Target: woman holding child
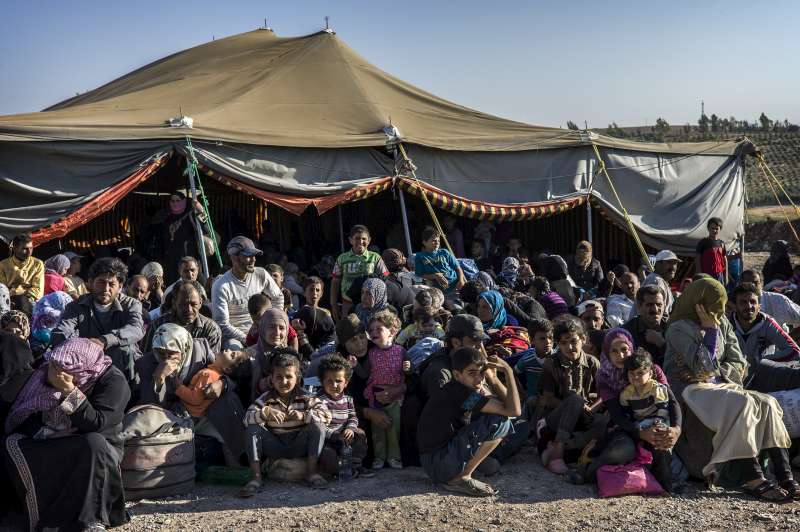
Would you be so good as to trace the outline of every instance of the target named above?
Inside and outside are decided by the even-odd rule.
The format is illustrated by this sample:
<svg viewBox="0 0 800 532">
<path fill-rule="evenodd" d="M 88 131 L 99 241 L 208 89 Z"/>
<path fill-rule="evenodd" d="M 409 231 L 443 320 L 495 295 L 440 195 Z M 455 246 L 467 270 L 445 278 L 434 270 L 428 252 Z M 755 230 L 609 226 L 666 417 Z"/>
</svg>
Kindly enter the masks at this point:
<svg viewBox="0 0 800 532">
<path fill-rule="evenodd" d="M 743 491 L 765 500 L 776 501 L 800 498 L 800 487 L 792 476 L 788 452 L 791 443 L 782 419 L 782 410 L 774 397 L 742 388 L 742 380 L 746 373 L 747 363 L 741 352 L 733 327 L 724 315 L 727 296 L 724 287 L 715 279 L 705 278 L 692 282 L 677 301 L 670 316 L 670 325 L 666 334 L 665 372 L 677 396 L 682 398 L 688 410 L 707 428 L 714 433 L 711 443 L 712 450 L 701 473 L 712 482 L 716 479 L 719 465 L 732 462 L 746 470 Z M 762 451 L 767 451 L 778 485 L 766 479 L 758 457 Z M 704 437 L 702 433 L 692 433 L 692 438 Z"/>
</svg>

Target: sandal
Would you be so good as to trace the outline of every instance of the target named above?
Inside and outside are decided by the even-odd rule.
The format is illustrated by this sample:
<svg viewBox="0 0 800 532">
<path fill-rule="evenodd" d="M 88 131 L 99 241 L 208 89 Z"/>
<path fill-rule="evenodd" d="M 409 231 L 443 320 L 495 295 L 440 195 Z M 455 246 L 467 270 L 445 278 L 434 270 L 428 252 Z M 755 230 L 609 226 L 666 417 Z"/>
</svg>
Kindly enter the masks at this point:
<svg viewBox="0 0 800 532">
<path fill-rule="evenodd" d="M 321 475 L 315 473 L 307 478 L 307 482 L 310 488 L 319 489 L 327 487 L 328 483 Z"/>
<path fill-rule="evenodd" d="M 252 479 L 246 483 L 244 487 L 242 487 L 238 494 L 240 498 L 248 498 L 252 497 L 261 491 L 262 483 L 260 479 Z"/>
<path fill-rule="evenodd" d="M 759 499 L 770 502 L 780 502 L 787 501 L 788 499 L 786 492 L 775 484 L 768 480 L 763 480 L 761 483 L 753 487 L 745 485 L 741 487 L 742 491 Z M 780 499 L 773 496 L 767 494 L 775 494 L 780 495 Z"/>
<path fill-rule="evenodd" d="M 497 491 L 489 485 L 470 477 L 462 479 L 455 483 L 446 483 L 441 485 L 445 490 L 466 495 L 478 497 L 487 497 L 496 495 Z"/>
<path fill-rule="evenodd" d="M 779 483 L 780 488 L 787 492 L 789 499 L 796 501 L 800 501 L 800 485 L 796 480 L 792 479 L 787 479 Z"/>
</svg>

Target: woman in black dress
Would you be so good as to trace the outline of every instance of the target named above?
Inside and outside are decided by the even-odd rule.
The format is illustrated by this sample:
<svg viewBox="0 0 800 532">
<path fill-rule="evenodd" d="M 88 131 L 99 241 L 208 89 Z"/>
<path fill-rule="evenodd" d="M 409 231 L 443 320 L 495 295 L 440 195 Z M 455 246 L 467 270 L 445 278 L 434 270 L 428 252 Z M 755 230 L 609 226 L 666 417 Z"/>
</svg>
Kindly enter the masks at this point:
<svg viewBox="0 0 800 532">
<path fill-rule="evenodd" d="M 98 342 L 77 337 L 62 344 L 45 355 L 47 361 L 33 373 L 18 393 L 5 421 L 6 434 L 0 453 L 14 489 L 26 512 L 29 529 L 35 530 L 51 527 L 64 531 L 79 530 L 103 530 L 105 526 L 117 526 L 129 521 L 126 513 L 120 466 L 123 448 L 120 435 L 125 406 L 129 400 L 130 392 L 126 378 L 111 362 Z"/>
</svg>

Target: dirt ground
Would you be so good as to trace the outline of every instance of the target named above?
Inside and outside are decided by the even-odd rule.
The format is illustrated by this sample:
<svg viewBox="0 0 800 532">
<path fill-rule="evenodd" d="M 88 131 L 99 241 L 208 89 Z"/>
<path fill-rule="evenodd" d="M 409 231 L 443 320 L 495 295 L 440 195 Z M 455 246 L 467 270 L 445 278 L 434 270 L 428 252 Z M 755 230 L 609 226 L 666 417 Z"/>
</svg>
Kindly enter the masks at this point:
<svg viewBox="0 0 800 532">
<path fill-rule="evenodd" d="M 500 496 L 488 499 L 476 499 L 440 492 L 427 479 L 421 468 L 407 468 L 401 471 L 383 470 L 373 479 L 359 479 L 346 483 L 331 483 L 327 489 L 315 490 L 297 485 L 266 482 L 264 491 L 252 499 L 244 500 L 236 498 L 237 487 L 230 486 L 199 486 L 192 495 L 156 501 L 143 501 L 130 505 L 133 520 L 120 531 L 185 530 L 221 531 L 226 530 L 338 530 L 342 531 L 433 530 L 503 531 L 532 530 L 568 531 L 577 530 L 800 530 L 800 503 L 778 504 L 760 502 L 737 492 L 717 493 L 706 491 L 701 484 L 692 485 L 685 494 L 672 497 L 651 497 L 631 496 L 614 499 L 598 499 L 593 486 L 573 486 L 541 468 L 534 448 L 526 448 L 503 467 L 500 474 L 488 480 L 500 491 Z"/>
</svg>

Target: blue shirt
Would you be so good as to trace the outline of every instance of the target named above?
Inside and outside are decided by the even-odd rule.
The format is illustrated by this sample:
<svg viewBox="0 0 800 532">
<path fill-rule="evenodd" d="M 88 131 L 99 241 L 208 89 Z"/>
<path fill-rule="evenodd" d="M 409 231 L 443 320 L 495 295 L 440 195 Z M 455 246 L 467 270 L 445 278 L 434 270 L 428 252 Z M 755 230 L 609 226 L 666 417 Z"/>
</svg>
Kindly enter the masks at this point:
<svg viewBox="0 0 800 532">
<path fill-rule="evenodd" d="M 422 276 L 438 273 L 442 273 L 448 281 L 448 287 L 444 292 L 452 291 L 457 283 L 458 277 L 458 262 L 454 255 L 446 249 L 439 248 L 434 252 L 421 251 L 415 254 L 415 275 Z"/>
</svg>

